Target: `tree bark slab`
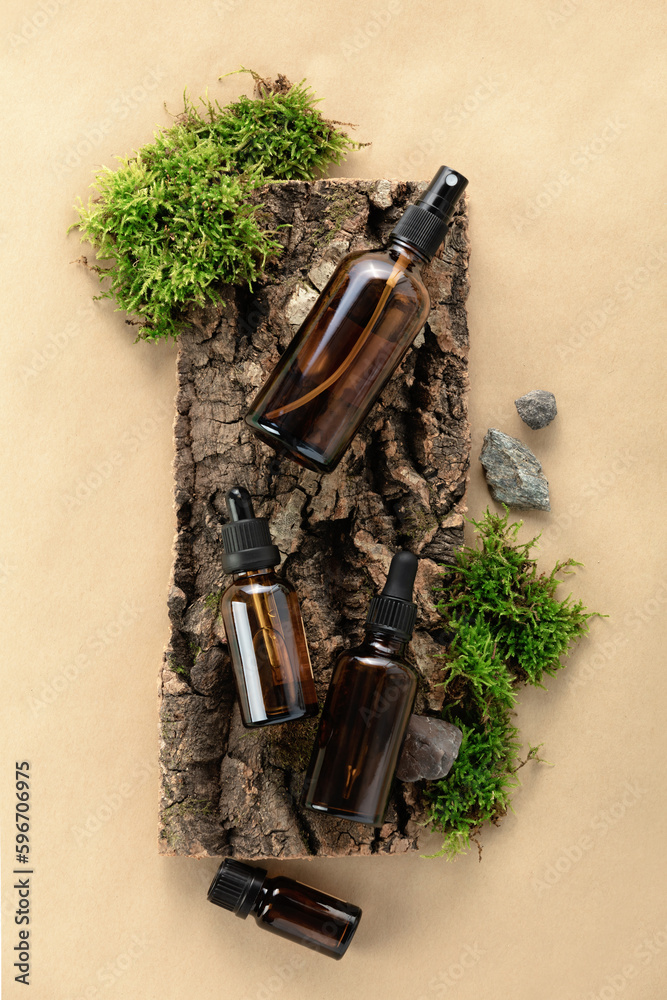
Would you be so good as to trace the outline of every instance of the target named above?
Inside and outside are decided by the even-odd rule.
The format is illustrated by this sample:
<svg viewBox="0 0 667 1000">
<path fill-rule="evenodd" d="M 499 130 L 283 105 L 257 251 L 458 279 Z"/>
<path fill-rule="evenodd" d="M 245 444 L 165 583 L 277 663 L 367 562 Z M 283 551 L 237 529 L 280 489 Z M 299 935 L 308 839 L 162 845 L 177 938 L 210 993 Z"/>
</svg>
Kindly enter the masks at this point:
<svg viewBox="0 0 667 1000">
<path fill-rule="evenodd" d="M 350 250 L 381 246 L 406 205 L 417 198 L 426 185 L 412 182 L 330 179 L 314 182 L 282 182 L 264 186 L 256 195 L 266 214 L 267 227 L 280 226 L 284 251 L 253 290 L 225 288 L 225 303 L 192 311 L 191 328 L 180 337 L 174 467 L 177 530 L 168 603 L 171 631 L 159 678 L 161 775 L 159 841 L 161 853 L 253 859 L 405 852 L 414 849 L 424 816 L 419 785 L 396 783 L 386 822 L 380 830 L 302 810 L 297 804 L 316 729 L 315 720 L 247 731 L 241 724 L 226 640 L 216 602 L 225 582 L 221 564 L 220 519 L 225 516 L 225 492 L 235 484 L 245 485 L 255 499 L 256 513 L 269 518 L 274 539 L 284 557 L 281 569 L 299 594 L 321 704 L 337 654 L 360 639 L 370 598 L 384 582 L 392 553 L 401 545 L 421 556 L 415 596 L 420 611 L 410 653 L 421 678 L 415 712 L 434 715 L 442 706 L 440 653 L 445 639 L 433 602 L 433 587 L 440 583 L 438 565 L 451 562 L 462 542 L 470 437 L 466 403 L 468 336 L 466 312 L 469 248 L 466 203 L 460 203 L 445 246 L 424 272 L 432 303 L 430 318 L 336 471 L 324 477 L 277 456 L 254 437 L 241 419 L 255 393 L 284 350 L 340 258 Z"/>
</svg>

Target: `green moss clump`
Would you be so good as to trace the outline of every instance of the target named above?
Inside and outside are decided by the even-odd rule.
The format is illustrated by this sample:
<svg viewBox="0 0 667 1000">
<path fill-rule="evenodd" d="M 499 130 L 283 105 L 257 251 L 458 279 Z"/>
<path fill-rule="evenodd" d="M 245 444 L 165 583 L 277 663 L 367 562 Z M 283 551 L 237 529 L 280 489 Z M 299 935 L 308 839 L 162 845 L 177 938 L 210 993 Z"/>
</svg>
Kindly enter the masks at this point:
<svg viewBox="0 0 667 1000">
<path fill-rule="evenodd" d="M 319 102 L 304 81 L 292 86 L 284 76 L 279 76 L 274 84 L 250 70 L 240 70 L 254 76 L 256 97 L 252 99 L 242 96 L 234 103 L 222 108 L 217 101 L 201 100 L 202 112 L 186 98 L 184 111 L 179 120 L 181 128 L 201 141 L 211 141 L 229 154 L 233 170 L 240 172 L 252 170 L 274 180 L 310 180 L 333 164 L 342 163 L 348 151 L 360 148 L 361 144 L 352 140 L 334 126 L 344 124 L 325 119 L 315 107 Z"/>
<path fill-rule="evenodd" d="M 488 625 L 498 657 L 505 661 L 517 680 L 540 685 L 544 673 L 552 675 L 564 665 L 559 660 L 571 644 L 587 632 L 587 620 L 594 615 L 586 613 L 581 601 L 573 603 L 570 596 L 561 601 L 555 597 L 559 574 L 566 574 L 581 564 L 572 559 L 558 562 L 548 576 L 538 572 L 536 561 L 528 555 L 537 542 L 538 537 L 519 545 L 516 540 L 522 522 L 508 524 L 508 514 L 501 516 L 488 511 L 481 522 L 472 521 L 481 542 L 481 549 L 466 548 L 459 554 L 456 567 L 446 568 L 448 578 L 445 597 L 437 607 L 457 628 L 480 618 Z"/>
<path fill-rule="evenodd" d="M 509 523 L 507 509 L 504 517 L 487 511 L 482 521 L 473 521 L 481 547 L 465 547 L 457 556 L 456 565 L 442 568 L 448 583 L 437 591 L 443 595 L 437 603 L 451 637 L 446 654 L 446 703 L 442 716 L 462 729 L 463 739 L 459 755 L 447 779 L 426 784 L 425 794 L 432 828 L 446 835 L 441 853 L 451 857 L 468 848 L 481 824 L 499 821 L 510 806 L 511 793 L 518 783 L 516 772 L 525 761 L 520 760 L 521 744 L 511 718 L 520 684 L 540 685 L 544 674 L 552 675 L 563 666 L 560 659 L 579 638 L 588 632 L 588 620 L 597 613 L 588 613 L 581 602 L 556 598 L 558 577 L 580 564 L 571 559 L 557 563 L 549 575 L 539 573 L 530 553 L 538 538 L 520 545 L 516 539 L 522 522 Z M 535 758 L 538 747 L 530 747 L 527 759 Z"/>
<path fill-rule="evenodd" d="M 262 205 L 248 202 L 252 190 L 269 179 L 311 179 L 330 164 L 341 162 L 347 151 L 360 146 L 319 113 L 313 93 L 303 82 L 294 86 L 280 76 L 274 85 L 253 73 L 258 95 L 254 100 L 244 97 L 226 107 L 202 98 L 199 107 L 184 97 L 184 109 L 173 126 L 155 134 L 154 142 L 139 149 L 133 157 L 119 158 L 119 169 L 102 168 L 94 180 L 97 196 L 86 205 L 80 199 L 76 207 L 79 218 L 73 227 L 94 247 L 98 260 L 112 262 L 107 266 L 92 266 L 106 286 L 99 298 L 113 298 L 139 328 L 137 339 L 157 340 L 178 335 L 187 305 L 221 300 L 222 284 L 252 284 L 261 274 L 268 260 L 282 249 L 276 234 L 262 227 Z"/>
</svg>

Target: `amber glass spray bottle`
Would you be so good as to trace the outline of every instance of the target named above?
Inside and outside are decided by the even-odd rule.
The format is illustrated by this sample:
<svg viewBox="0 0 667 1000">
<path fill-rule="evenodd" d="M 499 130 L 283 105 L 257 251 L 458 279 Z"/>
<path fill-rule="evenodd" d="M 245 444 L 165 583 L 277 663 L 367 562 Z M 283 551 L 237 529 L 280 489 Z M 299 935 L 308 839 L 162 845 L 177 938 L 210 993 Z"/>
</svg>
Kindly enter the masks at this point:
<svg viewBox="0 0 667 1000">
<path fill-rule="evenodd" d="M 256 397 L 245 419 L 254 432 L 278 451 L 284 451 L 302 465 L 323 473 L 333 470 L 427 318 L 431 306 L 420 272 L 442 244 L 457 202 L 468 182 L 463 176 L 442 166 L 417 204 L 408 207 L 392 231 L 386 250 L 352 252 L 341 261 L 280 361 Z"/>
<path fill-rule="evenodd" d="M 300 803 L 313 810 L 376 826 L 382 824 L 400 751 L 412 711 L 417 689 L 417 674 L 405 659 L 406 646 L 411 637 L 416 617 L 416 606 L 412 601 L 412 591 L 418 564 L 417 556 L 401 550 L 393 558 L 383 593 L 372 599 L 367 619 L 365 639 L 360 646 L 340 656 L 334 668 Z"/>
<path fill-rule="evenodd" d="M 232 582 L 222 594 L 220 608 L 228 641 L 239 697 L 243 724 L 251 728 L 303 718 L 317 714 L 317 698 L 303 624 L 296 594 L 290 583 L 278 577 L 273 568 L 280 562 L 280 551 L 272 543 L 267 519 L 255 517 L 250 495 L 244 487 L 235 487 L 228 492 L 226 500 L 230 520 L 221 528 L 224 548 L 223 569 L 234 576 Z"/>
</svg>

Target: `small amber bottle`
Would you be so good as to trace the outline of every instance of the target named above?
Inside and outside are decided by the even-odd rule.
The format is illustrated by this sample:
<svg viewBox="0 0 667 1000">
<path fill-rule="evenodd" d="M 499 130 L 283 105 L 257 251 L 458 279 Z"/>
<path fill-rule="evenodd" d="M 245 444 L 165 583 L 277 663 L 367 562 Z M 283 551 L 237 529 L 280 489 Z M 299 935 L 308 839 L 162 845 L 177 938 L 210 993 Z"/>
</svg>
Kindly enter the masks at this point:
<svg viewBox="0 0 667 1000">
<path fill-rule="evenodd" d="M 332 472 L 424 323 L 430 310 L 429 296 L 421 276 L 421 267 L 429 262 L 444 239 L 457 202 L 468 182 L 463 176 L 442 166 L 417 204 L 409 206 L 392 231 L 387 249 L 352 252 L 342 260 L 279 362 L 253 402 L 245 419 L 254 432 L 278 451 L 284 451 L 302 465 L 320 472 Z"/>
<path fill-rule="evenodd" d="M 267 871 L 225 858 L 208 890 L 208 900 L 245 919 L 252 911 L 261 927 L 339 960 L 347 949 L 359 923 L 362 913 L 360 908 L 323 893 L 316 889 L 286 877 L 267 878 Z"/>
<path fill-rule="evenodd" d="M 360 646 L 341 655 L 335 664 L 301 798 L 301 804 L 309 809 L 379 827 L 383 821 L 401 748 L 413 708 L 417 689 L 417 674 L 405 659 L 406 646 L 411 637 L 416 617 L 416 606 L 411 599 L 418 558 L 408 551 L 399 551 L 393 558 L 383 593 L 372 599 L 367 619 L 365 638 Z"/>
<path fill-rule="evenodd" d="M 244 487 L 235 487 L 227 493 L 227 507 L 230 520 L 221 528 L 224 548 L 223 569 L 234 576 L 232 582 L 222 594 L 220 608 L 228 641 L 239 697 L 243 725 L 252 728 L 294 720 L 317 714 L 318 705 L 309 654 L 297 596 L 290 583 L 278 577 L 273 568 L 280 562 L 280 551 L 272 543 L 267 519 L 255 517 L 250 495 Z"/>
</svg>

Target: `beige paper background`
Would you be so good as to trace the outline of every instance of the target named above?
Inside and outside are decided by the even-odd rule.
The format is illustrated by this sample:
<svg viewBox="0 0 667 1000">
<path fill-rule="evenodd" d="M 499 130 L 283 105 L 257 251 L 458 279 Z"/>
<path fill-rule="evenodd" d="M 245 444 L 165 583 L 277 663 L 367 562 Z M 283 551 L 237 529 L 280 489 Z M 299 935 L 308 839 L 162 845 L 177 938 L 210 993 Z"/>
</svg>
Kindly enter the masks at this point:
<svg viewBox="0 0 667 1000">
<path fill-rule="evenodd" d="M 650 1000 L 664 996 L 667 979 L 667 898 L 664 861 L 665 667 L 661 633 L 667 592 L 661 519 L 665 406 L 659 319 L 667 246 L 663 225 L 664 129 L 660 124 L 662 4 L 552 0 L 545 2 L 272 2 L 257 0 L 85 3 L 81 0 L 4 0 L 1 36 L 4 131 L 0 252 L 3 272 L 4 384 L 2 582 L 4 594 L 3 718 L 0 781 L 4 997 L 27 995 L 13 980 L 13 763 L 28 757 L 33 770 L 33 999 L 76 998 L 290 1000 L 355 998 L 539 1000 Z M 167 632 L 166 597 L 173 532 L 171 461 L 175 347 L 138 345 L 111 303 L 92 303 L 93 277 L 69 262 L 81 252 L 75 234 L 65 237 L 75 196 L 86 192 L 94 167 L 141 144 L 178 109 L 183 87 L 231 101 L 248 84 L 243 77 L 216 78 L 241 64 L 311 82 L 330 117 L 358 122 L 357 137 L 374 142 L 337 171 L 350 176 L 428 178 L 443 161 L 469 176 L 472 258 L 469 308 L 473 445 L 468 511 L 478 517 L 489 500 L 477 458 L 486 427 L 497 426 L 534 446 L 550 480 L 553 514 L 527 514 L 524 537 L 544 530 L 540 558 L 544 569 L 571 553 L 586 564 L 570 586 L 591 607 L 606 612 L 560 676 L 521 697 L 519 723 L 526 743 L 545 742 L 543 753 L 556 766 L 527 765 L 511 813 L 499 829 L 484 830 L 482 864 L 474 852 L 452 863 L 413 856 L 293 862 L 282 869 L 362 905 L 365 917 L 346 959 L 338 964 L 277 939 L 206 904 L 205 891 L 216 863 L 157 857 L 156 676 Z M 560 415 L 549 429 L 533 433 L 519 422 L 512 399 L 536 386 L 556 392 Z M 89 495 L 70 499 L 87 479 Z"/>
</svg>

